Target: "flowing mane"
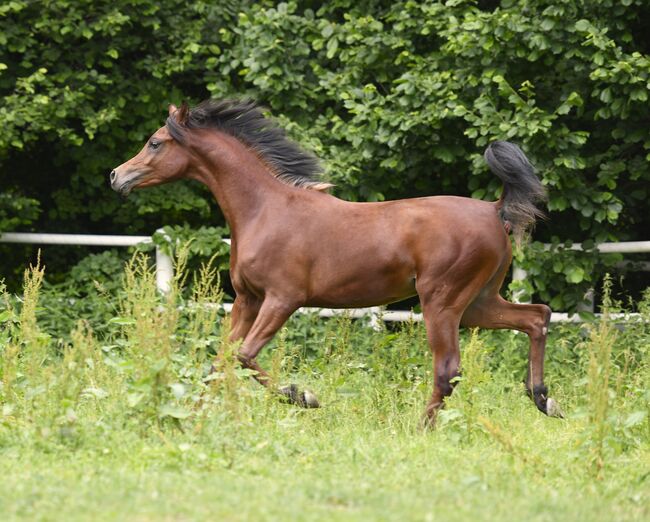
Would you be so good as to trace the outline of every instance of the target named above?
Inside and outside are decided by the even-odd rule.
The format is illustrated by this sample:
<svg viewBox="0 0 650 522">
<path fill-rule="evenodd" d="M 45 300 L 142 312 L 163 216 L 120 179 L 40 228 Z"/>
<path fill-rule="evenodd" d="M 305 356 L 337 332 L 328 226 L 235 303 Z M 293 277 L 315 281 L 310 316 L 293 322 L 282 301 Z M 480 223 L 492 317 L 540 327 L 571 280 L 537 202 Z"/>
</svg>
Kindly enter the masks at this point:
<svg viewBox="0 0 650 522">
<path fill-rule="evenodd" d="M 186 131 L 197 128 L 212 128 L 226 133 L 238 139 L 262 158 L 269 166 L 275 177 L 289 185 L 312 190 L 325 191 L 333 185 L 322 180 L 323 170 L 316 156 L 302 148 L 287 137 L 285 131 L 273 120 L 265 117 L 260 107 L 253 100 L 205 100 L 191 110 L 184 104 L 177 113 L 167 118 L 166 125 L 173 138 L 181 143 L 184 142 Z M 183 117 L 178 116 L 183 113 Z"/>
</svg>

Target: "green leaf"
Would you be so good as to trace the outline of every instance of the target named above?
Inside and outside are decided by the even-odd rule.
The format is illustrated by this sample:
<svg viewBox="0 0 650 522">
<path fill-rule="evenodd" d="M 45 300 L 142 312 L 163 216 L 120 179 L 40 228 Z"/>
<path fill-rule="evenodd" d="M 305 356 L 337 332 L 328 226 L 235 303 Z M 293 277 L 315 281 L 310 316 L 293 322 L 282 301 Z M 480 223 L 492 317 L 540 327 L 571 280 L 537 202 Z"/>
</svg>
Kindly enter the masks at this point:
<svg viewBox="0 0 650 522">
<path fill-rule="evenodd" d="M 585 273 L 583 268 L 575 266 L 568 268 L 565 274 L 566 280 L 570 283 L 576 284 L 582 282 L 584 279 Z"/>
<path fill-rule="evenodd" d="M 555 25 L 555 21 L 554 20 L 549 18 L 544 18 L 539 26 L 546 31 L 552 30 Z"/>
<path fill-rule="evenodd" d="M 186 410 L 182 407 L 169 404 L 164 404 L 159 409 L 159 417 L 162 418 L 169 417 L 177 419 L 183 419 L 188 418 L 191 414 L 191 412 Z"/>
<path fill-rule="evenodd" d="M 141 393 L 130 393 L 128 394 L 127 395 L 127 405 L 131 408 L 133 408 L 140 404 L 144 398 L 144 395 Z"/>
<path fill-rule="evenodd" d="M 627 416 L 624 422 L 624 426 L 627 428 L 631 428 L 640 424 L 644 421 L 647 415 L 647 411 L 641 410 L 634 412 Z"/>
<path fill-rule="evenodd" d="M 332 24 L 328 24 L 326 25 L 325 25 L 321 32 L 321 35 L 325 38 L 330 38 L 334 32 L 334 27 Z"/>
<path fill-rule="evenodd" d="M 109 319 L 108 323 L 111 324 L 115 324 L 121 326 L 126 326 L 133 325 L 137 322 L 133 318 L 121 317 L 117 316 L 110 319 Z"/>
<path fill-rule="evenodd" d="M 170 388 L 172 393 L 176 399 L 181 399 L 185 394 L 185 387 L 186 386 L 181 383 L 174 383 L 170 385 Z"/>
<path fill-rule="evenodd" d="M 101 388 L 90 386 L 92 387 L 88 387 L 83 390 L 83 394 L 87 396 L 89 395 L 94 397 L 98 399 L 103 399 L 109 396 L 108 392 Z"/>
<path fill-rule="evenodd" d="M 337 38 L 333 38 L 329 40 L 326 47 L 327 51 L 326 55 L 328 59 L 332 59 L 336 54 L 338 47 L 339 43 Z"/>
</svg>

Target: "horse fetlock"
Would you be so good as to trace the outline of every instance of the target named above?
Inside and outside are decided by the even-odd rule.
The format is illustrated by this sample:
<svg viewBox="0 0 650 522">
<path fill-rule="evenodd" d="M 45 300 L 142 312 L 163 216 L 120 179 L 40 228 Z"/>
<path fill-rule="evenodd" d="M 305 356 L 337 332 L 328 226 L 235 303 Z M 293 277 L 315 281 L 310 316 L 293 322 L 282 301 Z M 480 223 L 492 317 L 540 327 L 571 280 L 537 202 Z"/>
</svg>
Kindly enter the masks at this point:
<svg viewBox="0 0 650 522">
<path fill-rule="evenodd" d="M 435 380 L 435 385 L 439 393 L 441 398 L 447 397 L 451 395 L 454 389 L 458 382 L 461 375 L 460 370 L 448 371 L 437 373 Z"/>
<path fill-rule="evenodd" d="M 294 404 L 304 408 L 316 408 L 320 407 L 319 401 L 311 391 L 307 390 L 300 390 L 296 384 L 290 384 L 290 385 L 278 388 L 278 392 L 285 401 L 291 404 Z"/>
<path fill-rule="evenodd" d="M 531 388 L 527 379 L 525 383 L 527 395 L 532 399 L 539 410 L 546 414 L 547 412 L 547 400 L 548 388 L 544 385 L 536 385 Z"/>
<path fill-rule="evenodd" d="M 436 425 L 437 416 L 439 411 L 443 406 L 443 402 L 429 403 L 421 419 L 420 428 L 424 430 L 431 430 L 435 429 Z"/>
</svg>

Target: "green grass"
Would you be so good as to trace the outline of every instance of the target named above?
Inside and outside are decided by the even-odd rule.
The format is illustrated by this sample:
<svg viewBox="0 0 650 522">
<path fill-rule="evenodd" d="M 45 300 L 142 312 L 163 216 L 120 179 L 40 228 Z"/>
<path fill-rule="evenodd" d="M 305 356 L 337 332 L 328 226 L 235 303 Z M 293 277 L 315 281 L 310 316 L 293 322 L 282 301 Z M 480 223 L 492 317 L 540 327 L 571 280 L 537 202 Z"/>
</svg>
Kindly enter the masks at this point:
<svg viewBox="0 0 650 522">
<path fill-rule="evenodd" d="M 568 417 L 563 421 L 542 416 L 522 391 L 528 340 L 522 334 L 481 332 L 463 335 L 464 375 L 434 431 L 421 431 L 420 420 L 431 386 L 431 365 L 422 325 L 405 325 L 394 331 L 375 332 L 359 321 L 294 317 L 261 358 L 278 383 L 297 382 L 315 392 L 324 407 L 306 411 L 279 402 L 250 379 L 248 374 L 226 357 L 213 381 L 202 382 L 215 350 L 234 351 L 226 341 L 227 326 L 214 309 L 187 307 L 179 312 L 180 290 L 163 302 L 155 295 L 152 275 L 144 262 L 137 260 L 127 268 L 126 289 L 115 297 L 115 318 L 101 336 L 94 333 L 102 328 L 91 316 L 62 339 L 40 328 L 52 296 L 39 295 L 39 270 L 28 273 L 23 307 L 7 296 L 1 313 L 0 520 L 434 520 L 646 520 L 650 518 L 649 324 L 631 324 L 613 336 L 611 323 L 552 328 L 547 355 L 547 383 Z M 192 297 L 198 303 L 220 298 L 205 284 Z M 600 385 L 608 393 L 592 393 Z"/>
</svg>

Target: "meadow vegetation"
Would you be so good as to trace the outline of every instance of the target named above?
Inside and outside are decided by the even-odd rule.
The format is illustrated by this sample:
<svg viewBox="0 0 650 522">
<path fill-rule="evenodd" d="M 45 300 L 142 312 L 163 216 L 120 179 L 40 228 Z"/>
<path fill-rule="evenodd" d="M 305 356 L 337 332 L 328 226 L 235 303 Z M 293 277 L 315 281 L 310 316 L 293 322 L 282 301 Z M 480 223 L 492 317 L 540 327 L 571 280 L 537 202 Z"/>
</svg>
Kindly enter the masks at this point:
<svg viewBox="0 0 650 522">
<path fill-rule="evenodd" d="M 209 263 L 188 277 L 180 254 L 173 289 L 165 298 L 158 295 L 149 261 L 140 253 L 126 265 L 120 285 L 111 279 L 95 282 L 80 304 L 59 288 L 43 288 L 44 269 L 38 265 L 26 270 L 22 297 L 2 290 L 0 317 L 0 514 L 2 520 L 492 520 L 647 520 L 650 516 L 650 293 L 638 306 L 645 321 L 614 322 L 608 318 L 578 325 L 552 325 L 547 355 L 547 383 L 566 414 L 565 420 L 543 417 L 524 393 L 522 382 L 526 367 L 527 337 L 509 332 L 470 331 L 462 333 L 463 376 L 433 432 L 420 430 L 420 418 L 432 386 L 431 362 L 423 326 L 412 322 L 375 331 L 363 321 L 344 317 L 328 320 L 309 315 L 293 317 L 260 358 L 278 384 L 296 382 L 317 393 L 323 408 L 307 411 L 280 402 L 251 379 L 232 357 L 238 345 L 228 342 L 228 317 L 216 306 L 223 297 L 215 282 L 217 272 Z M 208 374 L 216 352 L 221 353 L 215 374 Z M 605 298 L 606 313 L 618 305 Z"/>
</svg>

